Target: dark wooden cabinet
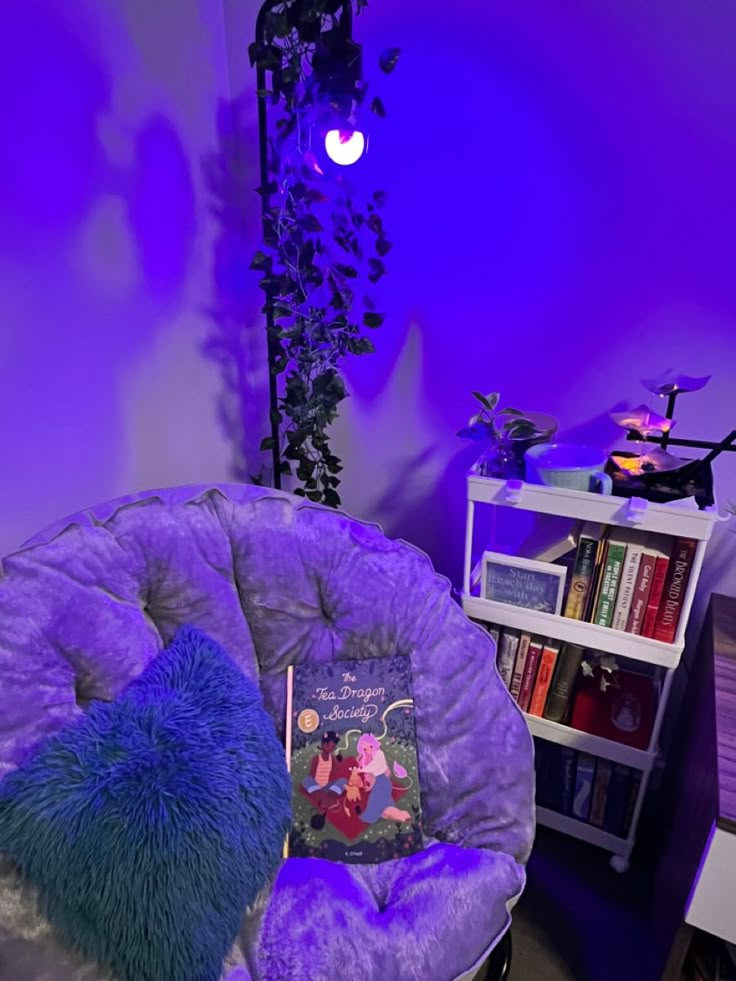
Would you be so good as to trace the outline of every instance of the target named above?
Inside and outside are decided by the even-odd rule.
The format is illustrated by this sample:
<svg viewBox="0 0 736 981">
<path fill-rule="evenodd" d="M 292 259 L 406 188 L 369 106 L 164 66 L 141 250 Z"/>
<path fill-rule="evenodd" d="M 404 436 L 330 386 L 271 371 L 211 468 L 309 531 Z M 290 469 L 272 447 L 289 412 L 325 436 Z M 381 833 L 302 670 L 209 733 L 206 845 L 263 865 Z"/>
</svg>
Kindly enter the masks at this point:
<svg viewBox="0 0 736 981">
<path fill-rule="evenodd" d="M 692 667 L 671 751 L 657 817 L 662 833 L 654 886 L 654 919 L 664 981 L 681 981 L 683 966 L 693 931 L 691 923 L 732 941 L 736 932 L 736 752 L 736 598 L 713 594 Z M 733 897 L 727 907 L 719 898 L 721 891 Z"/>
</svg>

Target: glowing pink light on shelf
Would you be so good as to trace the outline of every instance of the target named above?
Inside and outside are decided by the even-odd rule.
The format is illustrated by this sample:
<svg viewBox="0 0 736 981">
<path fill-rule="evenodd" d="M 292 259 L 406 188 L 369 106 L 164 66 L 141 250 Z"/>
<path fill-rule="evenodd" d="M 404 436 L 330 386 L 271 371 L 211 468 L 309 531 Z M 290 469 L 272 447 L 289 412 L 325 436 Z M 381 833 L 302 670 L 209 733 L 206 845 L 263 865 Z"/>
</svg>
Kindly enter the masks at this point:
<svg viewBox="0 0 736 981">
<path fill-rule="evenodd" d="M 354 164 L 363 156 L 366 146 L 365 135 L 359 130 L 351 131 L 342 131 L 334 129 L 327 132 L 325 139 L 325 148 L 328 155 L 333 162 L 341 166 L 349 166 Z"/>
</svg>

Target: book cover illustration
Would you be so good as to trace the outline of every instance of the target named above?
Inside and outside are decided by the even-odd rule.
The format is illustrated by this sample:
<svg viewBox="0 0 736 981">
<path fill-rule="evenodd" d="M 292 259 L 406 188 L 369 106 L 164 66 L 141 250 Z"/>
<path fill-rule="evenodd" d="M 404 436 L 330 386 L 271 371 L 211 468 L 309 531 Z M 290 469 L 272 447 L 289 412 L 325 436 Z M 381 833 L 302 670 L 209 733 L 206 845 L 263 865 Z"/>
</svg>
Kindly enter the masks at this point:
<svg viewBox="0 0 736 981">
<path fill-rule="evenodd" d="M 293 673 L 290 755 L 293 796 L 293 825 L 289 840 L 289 854 L 362 864 L 379 862 L 411 854 L 422 847 L 420 799 L 410 661 L 405 656 L 295 666 Z"/>
</svg>

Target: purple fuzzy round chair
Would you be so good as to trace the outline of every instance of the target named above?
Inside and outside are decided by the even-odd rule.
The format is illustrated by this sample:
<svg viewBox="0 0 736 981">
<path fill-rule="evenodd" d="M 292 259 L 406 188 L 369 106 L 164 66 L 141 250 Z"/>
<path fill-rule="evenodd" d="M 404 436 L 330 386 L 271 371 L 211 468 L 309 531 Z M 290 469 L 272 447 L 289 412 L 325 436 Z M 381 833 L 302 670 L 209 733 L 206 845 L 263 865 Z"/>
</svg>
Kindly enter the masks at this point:
<svg viewBox="0 0 736 981">
<path fill-rule="evenodd" d="M 345 865 L 314 859 L 287 859 L 253 908 L 245 911 L 241 932 L 222 973 L 246 981 L 329 981 L 346 976 L 364 981 L 444 981 L 482 976 L 483 967 L 510 927 L 510 910 L 521 894 L 534 833 L 532 744 L 523 717 L 494 669 L 494 645 L 485 631 L 470 622 L 452 599 L 448 582 L 434 573 L 427 556 L 405 543 L 388 540 L 378 528 L 281 493 L 247 485 L 180 487 L 123 499 L 75 515 L 40 535 L 4 560 L 0 577 L 0 777 L 16 767 L 42 739 L 76 718 L 93 699 L 111 700 L 169 643 L 178 626 L 188 622 L 219 641 L 248 677 L 257 680 L 280 733 L 283 729 L 286 669 L 290 664 L 402 654 L 411 657 L 426 849 L 412 856 L 371 866 Z M 37 907 L 35 894 L 0 853 L 0 978 L 40 981 L 96 981 L 107 976 L 99 966 L 64 948 Z"/>
</svg>

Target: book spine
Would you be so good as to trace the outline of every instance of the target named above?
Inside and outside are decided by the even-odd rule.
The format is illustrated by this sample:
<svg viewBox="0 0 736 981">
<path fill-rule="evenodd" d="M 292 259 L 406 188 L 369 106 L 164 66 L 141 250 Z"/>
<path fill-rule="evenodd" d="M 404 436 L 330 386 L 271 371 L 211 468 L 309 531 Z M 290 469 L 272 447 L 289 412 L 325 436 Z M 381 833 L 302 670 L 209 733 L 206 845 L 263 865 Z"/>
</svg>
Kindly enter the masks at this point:
<svg viewBox="0 0 736 981">
<path fill-rule="evenodd" d="M 641 784 L 642 775 L 639 770 L 632 771 L 629 792 L 622 829 L 622 836 L 628 837 L 631 829 L 634 814 Z"/>
<path fill-rule="evenodd" d="M 530 701 L 533 688 L 536 678 L 538 665 L 542 652 L 542 641 L 538 638 L 532 638 L 529 646 L 525 668 L 518 702 L 521 709 L 526 712 L 529 706 Z"/>
<path fill-rule="evenodd" d="M 627 547 L 622 567 L 619 591 L 616 601 L 611 625 L 613 629 L 624 631 L 627 624 L 633 595 L 643 551 L 643 544 L 630 543 Z"/>
<path fill-rule="evenodd" d="M 591 586 L 595 569 L 598 540 L 582 536 L 579 544 L 565 608 L 564 616 L 579 620 L 583 618 L 587 596 Z"/>
<path fill-rule="evenodd" d="M 652 637 L 655 624 L 669 565 L 669 558 L 665 556 L 658 556 L 656 562 L 654 571 L 641 633 L 645 637 Z"/>
<path fill-rule="evenodd" d="M 606 832 L 619 837 L 623 836 L 623 828 L 628 800 L 631 777 L 631 772 L 628 766 L 617 764 L 613 766 L 608 789 L 603 827 Z"/>
<path fill-rule="evenodd" d="M 527 633 L 522 633 L 519 642 L 518 652 L 516 656 L 510 688 L 511 694 L 518 703 L 531 639 L 531 636 Z"/>
<path fill-rule="evenodd" d="M 653 639 L 666 643 L 673 643 L 679 622 L 685 593 L 696 550 L 696 542 L 691 539 L 677 539 L 668 567 L 667 574 L 652 634 Z"/>
<path fill-rule="evenodd" d="M 540 661 L 539 668 L 530 703 L 528 714 L 539 717 L 543 715 L 559 652 L 559 645 L 547 642 L 544 647 Z"/>
<path fill-rule="evenodd" d="M 561 651 L 544 712 L 544 718 L 558 723 L 562 723 L 566 715 L 572 692 L 580 667 L 584 652 L 583 648 L 578 645 L 566 643 Z"/>
<path fill-rule="evenodd" d="M 285 756 L 287 769 L 291 775 L 293 709 L 294 671 L 293 665 L 289 665 L 287 669 L 287 686 L 286 701 L 285 724 Z M 285 861 L 289 856 L 289 832 L 287 831 L 282 848 L 282 857 Z"/>
<path fill-rule="evenodd" d="M 592 796 L 590 818 L 590 823 L 598 827 L 602 827 L 604 822 L 606 803 L 612 768 L 611 762 L 598 757 Z"/>
<path fill-rule="evenodd" d="M 591 806 L 592 791 L 595 769 L 595 758 L 587 753 L 579 753 L 577 760 L 575 786 L 575 793 L 572 808 L 572 815 L 582 821 L 587 822 L 589 817 Z"/>
<path fill-rule="evenodd" d="M 519 642 L 519 635 L 517 631 L 505 629 L 501 635 L 497 658 L 498 671 L 506 687 L 510 688 L 514 668 L 514 664 Z"/>
<path fill-rule="evenodd" d="M 540 739 L 534 739 L 535 753 L 535 769 L 536 785 L 535 798 L 538 805 L 554 810 L 559 810 L 561 805 L 561 758 L 559 745 Z"/>
<path fill-rule="evenodd" d="M 625 546 L 615 542 L 609 542 L 600 595 L 595 615 L 594 623 L 599 626 L 610 627 L 621 573 L 621 569 L 625 553 Z"/>
<path fill-rule="evenodd" d="M 649 593 L 651 588 L 654 571 L 656 564 L 656 557 L 654 553 L 645 551 L 642 556 L 636 582 L 626 629 L 630 633 L 639 635 L 642 631 Z"/>
<path fill-rule="evenodd" d="M 566 747 L 562 747 L 561 753 L 562 757 L 562 779 L 561 810 L 563 814 L 572 815 L 575 794 L 576 776 L 576 753 L 572 748 Z"/>
<path fill-rule="evenodd" d="M 485 625 L 496 646 L 496 650 L 498 654 L 498 648 L 500 637 L 500 632 L 499 628 L 493 626 Z"/>
<path fill-rule="evenodd" d="M 608 547 L 607 532 L 605 532 L 598 544 L 598 548 L 596 552 L 596 561 L 591 585 L 586 602 L 583 620 L 587 622 L 591 621 L 598 602 L 601 587 L 602 577 L 602 572 L 605 565 L 605 558 Z"/>
</svg>

